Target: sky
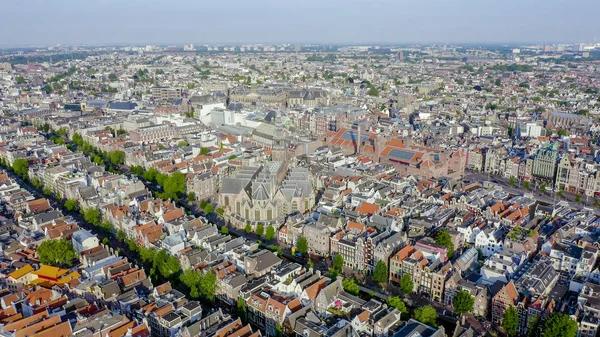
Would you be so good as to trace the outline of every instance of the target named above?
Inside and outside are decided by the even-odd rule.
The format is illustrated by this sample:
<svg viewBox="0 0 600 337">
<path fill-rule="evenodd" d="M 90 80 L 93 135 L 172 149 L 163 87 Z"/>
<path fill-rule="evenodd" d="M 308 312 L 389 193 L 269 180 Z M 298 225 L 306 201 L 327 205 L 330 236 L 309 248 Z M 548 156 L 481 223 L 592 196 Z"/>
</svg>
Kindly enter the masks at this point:
<svg viewBox="0 0 600 337">
<path fill-rule="evenodd" d="M 384 43 L 396 44 L 413 43 L 461 43 L 600 42 L 600 0 L 379 0 L 123 0 L 5 0 L 0 7 L 0 46 L 46 46 L 58 44 L 123 44 L 288 43 L 351 44 Z"/>
</svg>

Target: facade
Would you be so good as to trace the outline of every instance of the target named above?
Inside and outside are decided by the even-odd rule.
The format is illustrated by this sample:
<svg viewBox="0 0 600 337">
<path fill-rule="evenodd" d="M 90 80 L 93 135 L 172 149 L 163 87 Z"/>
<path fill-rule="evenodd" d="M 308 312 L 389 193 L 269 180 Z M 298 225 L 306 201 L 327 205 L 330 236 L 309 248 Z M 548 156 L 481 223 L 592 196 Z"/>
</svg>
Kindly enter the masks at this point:
<svg viewBox="0 0 600 337">
<path fill-rule="evenodd" d="M 508 307 L 516 305 L 519 298 L 519 294 L 517 290 L 513 281 L 511 279 L 507 284 L 503 285 L 497 293 L 493 296 L 492 301 L 492 321 L 496 324 L 501 324 L 504 313 Z"/>
<path fill-rule="evenodd" d="M 157 86 L 158 87 L 153 87 L 151 90 L 152 95 L 155 100 L 160 101 L 174 100 L 181 97 L 182 93 L 182 89 L 180 88 L 163 87 Z"/>
<path fill-rule="evenodd" d="M 553 144 L 543 149 L 539 149 L 535 155 L 533 160 L 533 164 L 532 173 L 535 178 L 552 182 L 554 182 L 558 161 L 558 151 L 557 144 L 553 142 Z"/>
</svg>

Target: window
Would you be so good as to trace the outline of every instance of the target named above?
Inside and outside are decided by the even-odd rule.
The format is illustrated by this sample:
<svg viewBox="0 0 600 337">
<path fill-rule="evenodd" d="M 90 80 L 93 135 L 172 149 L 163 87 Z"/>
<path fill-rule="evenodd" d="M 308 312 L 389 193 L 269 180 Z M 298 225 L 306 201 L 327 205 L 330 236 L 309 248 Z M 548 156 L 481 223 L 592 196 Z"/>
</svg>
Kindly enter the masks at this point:
<svg viewBox="0 0 600 337">
<path fill-rule="evenodd" d="M 255 210 L 255 218 L 256 220 L 260 220 L 260 210 Z"/>
</svg>

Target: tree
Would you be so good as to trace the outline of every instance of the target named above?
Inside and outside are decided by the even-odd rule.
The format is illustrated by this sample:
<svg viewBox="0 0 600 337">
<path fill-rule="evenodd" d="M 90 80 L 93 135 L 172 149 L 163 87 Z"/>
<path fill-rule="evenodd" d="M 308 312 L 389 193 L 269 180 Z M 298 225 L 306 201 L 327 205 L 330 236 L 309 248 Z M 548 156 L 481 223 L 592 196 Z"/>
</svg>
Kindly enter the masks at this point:
<svg viewBox="0 0 600 337">
<path fill-rule="evenodd" d="M 406 273 L 402 276 L 399 283 L 400 288 L 402 292 L 406 295 L 410 294 L 413 292 L 414 286 L 414 282 L 413 282 L 411 274 Z"/>
<path fill-rule="evenodd" d="M 189 192 L 187 196 L 188 203 L 189 202 L 194 202 L 196 198 L 195 193 L 193 192 Z"/>
<path fill-rule="evenodd" d="M 342 255 L 340 254 L 336 254 L 333 260 L 333 269 L 336 270 L 341 270 L 344 264 L 344 260 Z"/>
<path fill-rule="evenodd" d="M 163 249 L 157 252 L 154 258 L 153 263 L 153 269 L 161 276 L 166 280 L 172 280 L 180 274 L 181 268 L 178 259 L 174 256 L 169 254 Z"/>
<path fill-rule="evenodd" d="M 247 316 L 247 307 L 246 302 L 243 297 L 239 296 L 237 302 L 236 309 L 236 313 L 243 323 L 244 324 L 246 324 Z"/>
<path fill-rule="evenodd" d="M 106 237 L 102 239 L 102 243 L 106 246 L 108 246 L 110 242 L 110 240 Z"/>
<path fill-rule="evenodd" d="M 143 178 L 148 181 L 156 181 L 156 177 L 157 177 L 159 173 L 156 169 L 152 167 L 143 173 Z"/>
<path fill-rule="evenodd" d="M 155 178 L 158 184 L 160 184 L 163 188 L 163 193 L 160 194 L 163 199 L 174 200 L 179 199 L 179 196 L 185 193 L 186 176 L 178 171 L 169 176 L 158 174 Z"/>
<path fill-rule="evenodd" d="M 186 286 L 189 290 L 190 296 L 194 299 L 200 298 L 200 288 L 199 290 L 200 284 L 201 276 L 199 272 L 194 270 L 185 270 L 180 276 L 180 280 L 182 284 Z"/>
<path fill-rule="evenodd" d="M 104 166 L 105 165 L 104 161 L 101 156 L 97 155 L 94 155 L 92 158 L 92 162 L 100 166 Z"/>
<path fill-rule="evenodd" d="M 559 137 L 563 137 L 568 135 L 567 130 L 566 130 L 562 128 L 558 130 L 557 129 L 557 134 Z"/>
<path fill-rule="evenodd" d="M 514 306 L 509 306 L 504 313 L 504 315 L 501 324 L 502 327 L 506 332 L 508 336 L 516 336 L 518 331 L 518 327 L 519 323 L 518 318 L 518 312 Z"/>
<path fill-rule="evenodd" d="M 539 315 L 534 315 L 529 321 L 527 336 L 528 337 L 536 337 L 540 336 L 540 328 L 541 324 Z"/>
<path fill-rule="evenodd" d="M 221 227 L 220 231 L 222 235 L 227 235 L 229 234 L 229 230 L 228 229 L 225 225 Z"/>
<path fill-rule="evenodd" d="M 511 176 L 509 179 L 509 184 L 512 188 L 513 187 L 516 185 L 516 180 L 514 176 Z"/>
<path fill-rule="evenodd" d="M 183 140 L 177 143 L 179 144 L 176 144 L 180 147 L 183 147 L 189 145 L 189 143 L 187 141 Z"/>
<path fill-rule="evenodd" d="M 133 166 L 130 168 L 130 172 L 135 175 L 138 176 L 143 176 L 144 172 L 144 170 L 142 166 Z"/>
<path fill-rule="evenodd" d="M 121 242 L 124 242 L 126 240 L 126 236 L 124 231 L 120 230 L 117 233 L 117 240 Z"/>
<path fill-rule="evenodd" d="M 564 195 L 564 191 L 565 190 L 561 189 L 557 192 L 557 196 L 560 198 L 562 198 Z"/>
<path fill-rule="evenodd" d="M 455 293 L 453 297 L 452 303 L 455 311 L 460 317 L 464 314 L 473 310 L 474 302 L 474 298 L 469 292 L 465 290 L 460 291 Z"/>
<path fill-rule="evenodd" d="M 82 136 L 79 133 L 75 132 L 72 136 L 72 141 L 79 146 L 83 146 L 84 141 L 83 140 Z"/>
<path fill-rule="evenodd" d="M 545 183 L 541 183 L 540 186 L 540 190 L 542 193 L 546 193 L 547 189 L 547 184 Z"/>
<path fill-rule="evenodd" d="M 526 180 L 525 179 L 522 183 L 522 187 L 528 190 L 531 188 L 531 182 Z"/>
<path fill-rule="evenodd" d="M 48 187 L 44 187 L 42 191 L 43 194 L 48 197 L 52 195 L 52 189 Z"/>
<path fill-rule="evenodd" d="M 431 305 L 427 305 L 427 306 L 418 307 L 414 312 L 414 318 L 424 324 L 435 327 L 437 326 L 437 318 L 438 316 L 436 311 Z"/>
<path fill-rule="evenodd" d="M 43 185 L 40 179 L 38 178 L 33 178 L 31 182 L 32 182 L 33 186 L 37 189 L 38 189 L 38 190 L 43 188 Z"/>
<path fill-rule="evenodd" d="M 378 96 L 379 94 L 378 90 L 374 87 L 372 87 L 368 89 L 367 94 L 367 95 L 372 96 Z"/>
<path fill-rule="evenodd" d="M 395 308 L 401 312 L 407 312 L 407 309 L 405 304 L 401 298 L 396 296 L 389 296 L 387 300 L 387 303 L 389 307 L 391 307 Z"/>
<path fill-rule="evenodd" d="M 70 267 L 73 265 L 73 261 L 78 257 L 72 245 L 71 241 L 61 238 L 62 239 L 47 240 L 41 243 L 36 251 L 39 257 L 40 263 L 60 267 Z"/>
<path fill-rule="evenodd" d="M 574 200 L 576 201 L 574 202 L 580 203 L 582 200 L 581 194 L 576 194 Z"/>
<path fill-rule="evenodd" d="M 298 253 L 302 254 L 306 254 L 308 251 L 308 242 L 306 238 L 302 236 L 302 237 L 299 238 L 296 244 L 296 249 Z"/>
<path fill-rule="evenodd" d="M 67 210 L 71 212 L 71 211 L 75 211 L 77 209 L 78 205 L 77 201 L 76 201 L 72 199 L 67 199 L 69 200 L 65 201 L 64 206 Z"/>
<path fill-rule="evenodd" d="M 214 210 L 214 206 L 211 204 L 206 204 L 204 208 L 203 209 L 206 214 L 212 214 Z"/>
<path fill-rule="evenodd" d="M 217 278 L 215 273 L 209 270 L 202 278 L 200 284 L 200 294 L 202 299 L 212 302 L 214 299 L 216 291 L 216 286 Z"/>
<path fill-rule="evenodd" d="M 383 260 L 379 260 L 376 265 L 373 274 L 373 280 L 378 283 L 381 284 L 386 283 L 388 279 L 388 269 L 384 261 Z"/>
<path fill-rule="evenodd" d="M 558 312 L 554 312 L 543 322 L 542 329 L 542 335 L 545 337 L 576 337 L 578 330 L 578 326 L 577 322 L 571 319 L 569 315 L 562 313 Z"/>
<path fill-rule="evenodd" d="M 22 158 L 19 158 L 14 161 L 12 166 L 13 170 L 16 174 L 20 176 L 24 179 L 28 176 L 28 170 L 29 166 L 28 161 Z"/>
<path fill-rule="evenodd" d="M 25 82 L 25 78 L 23 76 L 20 76 L 16 77 L 16 83 L 19 84 L 24 84 Z"/>
<path fill-rule="evenodd" d="M 259 236 L 263 236 L 264 232 L 264 225 L 261 223 L 259 223 L 256 228 L 256 229 L 255 233 Z"/>
<path fill-rule="evenodd" d="M 202 147 L 200 150 L 200 155 L 208 155 L 210 152 L 209 148 L 205 147 Z"/>
<path fill-rule="evenodd" d="M 246 234 L 250 234 L 252 232 L 252 228 L 250 224 L 251 223 L 247 223 L 245 227 L 245 230 Z"/>
<path fill-rule="evenodd" d="M 596 198 L 593 203 L 593 206 L 596 207 L 600 207 L 600 199 Z"/>
<path fill-rule="evenodd" d="M 275 237 L 275 230 L 273 226 L 268 226 L 266 231 L 265 238 L 265 239 L 269 241 L 274 239 Z"/>
<path fill-rule="evenodd" d="M 123 151 L 115 150 L 116 151 L 111 151 L 107 153 L 107 156 L 109 160 L 113 165 L 118 166 L 122 165 L 124 164 L 125 154 Z"/>
<path fill-rule="evenodd" d="M 342 284 L 345 291 L 353 295 L 357 296 L 359 293 L 359 287 L 356 283 L 354 279 L 346 278 L 344 280 L 343 278 Z"/>
<path fill-rule="evenodd" d="M 89 223 L 95 226 L 99 226 L 101 219 L 99 211 L 96 209 L 91 209 L 93 208 L 86 210 L 84 214 L 84 220 Z"/>
<path fill-rule="evenodd" d="M 435 242 L 447 248 L 447 254 L 448 258 L 452 257 L 452 256 L 454 252 L 454 245 L 452 241 L 452 237 L 450 235 L 447 231 L 443 230 L 438 233 Z"/>
</svg>

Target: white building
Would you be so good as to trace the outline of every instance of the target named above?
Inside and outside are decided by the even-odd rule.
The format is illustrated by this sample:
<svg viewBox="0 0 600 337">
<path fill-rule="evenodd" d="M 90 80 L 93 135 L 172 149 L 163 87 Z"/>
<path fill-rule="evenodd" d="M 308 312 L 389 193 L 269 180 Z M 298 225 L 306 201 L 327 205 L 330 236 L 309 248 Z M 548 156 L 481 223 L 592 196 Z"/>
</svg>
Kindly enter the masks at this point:
<svg viewBox="0 0 600 337">
<path fill-rule="evenodd" d="M 86 230 L 80 230 L 72 234 L 72 243 L 75 250 L 79 255 L 83 251 L 91 249 L 99 246 L 99 241 L 97 237 L 90 232 Z"/>
</svg>

